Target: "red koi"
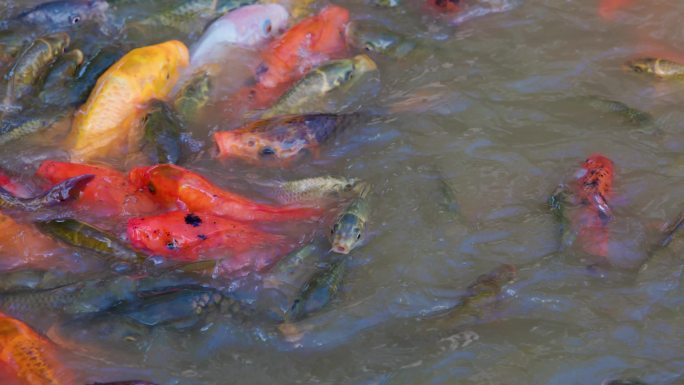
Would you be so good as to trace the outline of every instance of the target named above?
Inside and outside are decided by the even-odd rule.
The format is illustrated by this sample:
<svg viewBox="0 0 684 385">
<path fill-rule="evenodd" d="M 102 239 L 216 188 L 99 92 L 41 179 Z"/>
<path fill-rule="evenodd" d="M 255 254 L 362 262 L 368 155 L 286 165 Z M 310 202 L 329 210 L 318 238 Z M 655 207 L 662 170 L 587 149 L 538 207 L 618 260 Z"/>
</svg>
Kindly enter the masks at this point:
<svg viewBox="0 0 684 385">
<path fill-rule="evenodd" d="M 598 12 L 599 16 L 605 20 L 613 20 L 615 16 L 616 12 L 630 5 L 634 0 L 600 0 L 598 8 Z"/>
<path fill-rule="evenodd" d="M 342 57 L 346 50 L 344 32 L 349 19 L 349 11 L 342 7 L 331 5 L 323 9 L 319 14 L 303 20 L 270 44 L 262 55 L 263 62 L 257 70 L 257 81 L 266 88 L 273 88 L 284 83 L 290 83 L 301 77 L 310 69 L 331 59 Z"/>
<path fill-rule="evenodd" d="M 142 215 L 154 211 L 157 207 L 146 195 L 137 192 L 130 185 L 124 173 L 102 166 L 53 161 L 49 160 L 43 162 L 35 174 L 55 184 L 72 177 L 85 174 L 92 174 L 96 177 L 86 185 L 77 201 L 71 203 L 75 209 L 86 214 L 101 217 L 116 215 Z"/>
<path fill-rule="evenodd" d="M 269 221 L 278 222 L 298 220 L 310 220 L 319 218 L 323 213 L 321 209 L 280 206 L 275 206 L 258 203 L 242 196 L 219 188 L 198 174 L 178 166 L 169 164 L 148 167 L 141 167 L 131 170 L 129 177 L 131 184 L 141 191 L 145 192 L 159 203 L 169 207 L 174 205 L 183 210 L 196 213 L 204 213 L 240 221 Z"/>
<path fill-rule="evenodd" d="M 155 216 L 129 219 L 128 223 L 127 234 L 130 241 L 134 247 L 155 254 L 179 260 L 194 261 L 202 258 L 224 256 L 228 253 L 236 270 L 250 265 L 254 253 L 283 243 L 284 237 L 264 232 L 244 223 L 208 214 L 175 211 Z"/>
<path fill-rule="evenodd" d="M 609 252 L 608 224 L 612 217 L 612 212 L 608 202 L 612 194 L 614 164 L 610 159 L 598 154 L 594 154 L 587 159 L 576 174 L 576 182 L 578 202 L 581 206 L 575 215 L 572 221 L 577 233 L 577 241 L 584 252 L 601 257 L 607 257 Z"/>
<path fill-rule="evenodd" d="M 450 13 L 455 13 L 461 10 L 460 4 L 462 0 L 427 0 L 427 4 L 431 7 L 441 12 Z"/>
</svg>

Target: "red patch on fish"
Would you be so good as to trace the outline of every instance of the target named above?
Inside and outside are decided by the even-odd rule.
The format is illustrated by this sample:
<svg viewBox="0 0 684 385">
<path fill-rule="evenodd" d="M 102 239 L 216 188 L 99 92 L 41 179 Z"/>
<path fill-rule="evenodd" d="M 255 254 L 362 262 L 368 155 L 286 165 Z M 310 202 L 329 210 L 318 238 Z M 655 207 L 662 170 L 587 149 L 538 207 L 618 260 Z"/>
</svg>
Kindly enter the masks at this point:
<svg viewBox="0 0 684 385">
<path fill-rule="evenodd" d="M 256 202 L 245 197 L 220 188 L 198 174 L 178 166 L 168 164 L 148 167 L 141 167 L 131 170 L 129 177 L 131 184 L 157 202 L 168 207 L 175 206 L 179 209 L 195 213 L 204 213 L 240 221 L 260 221 L 283 222 L 298 220 L 314 220 L 320 218 L 323 212 L 319 209 L 269 205 Z"/>
<path fill-rule="evenodd" d="M 116 170 L 101 166 L 73 163 L 53 161 L 48 160 L 43 162 L 35 174 L 54 184 L 79 175 L 92 174 L 96 177 L 84 187 L 80 195 L 71 205 L 78 211 L 91 216 L 102 217 L 117 215 L 142 215 L 153 211 L 158 207 L 144 195 L 138 193 L 132 188 L 124 174 Z"/>
<path fill-rule="evenodd" d="M 262 64 L 257 68 L 256 78 L 261 85 L 267 88 L 274 88 L 284 83 L 290 83 L 297 80 L 312 68 L 328 60 L 344 56 L 346 49 L 346 44 L 344 32 L 349 19 L 349 11 L 339 6 L 330 5 L 323 9 L 319 14 L 303 20 L 270 44 L 262 55 Z"/>
<path fill-rule="evenodd" d="M 461 9 L 460 5 L 462 0 L 427 0 L 427 4 L 434 9 L 436 9 L 441 12 L 450 13 L 458 13 Z"/>
<path fill-rule="evenodd" d="M 150 253 L 178 260 L 191 261 L 203 259 L 220 257 L 227 260 L 233 271 L 253 267 L 257 254 L 266 252 L 270 255 L 278 255 L 284 245 L 285 238 L 279 235 L 267 233 L 245 223 L 207 214 L 190 213 L 182 211 L 175 211 L 159 215 L 128 220 L 127 234 L 130 241 L 134 247 Z"/>
<path fill-rule="evenodd" d="M 609 205 L 609 200 L 612 194 L 614 163 L 606 157 L 599 154 L 594 154 L 585 160 L 576 176 L 577 195 L 581 206 L 572 221 L 573 226 L 577 231 L 577 240 L 582 250 L 589 254 L 607 258 L 609 250 L 608 224 L 612 218 L 612 211 Z"/>
<path fill-rule="evenodd" d="M 630 5 L 634 0 L 600 0 L 598 8 L 598 12 L 599 16 L 605 20 L 613 20 L 615 16 L 616 12 Z"/>
</svg>

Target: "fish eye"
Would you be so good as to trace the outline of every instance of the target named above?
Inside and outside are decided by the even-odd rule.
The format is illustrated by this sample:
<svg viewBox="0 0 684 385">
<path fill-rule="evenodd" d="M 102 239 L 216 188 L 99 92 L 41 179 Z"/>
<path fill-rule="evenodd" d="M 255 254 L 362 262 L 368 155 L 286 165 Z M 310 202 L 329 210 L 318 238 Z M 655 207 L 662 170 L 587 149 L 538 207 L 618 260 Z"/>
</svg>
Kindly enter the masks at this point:
<svg viewBox="0 0 684 385">
<path fill-rule="evenodd" d="M 338 230 L 339 228 L 339 224 L 334 224 L 334 225 L 331 229 L 331 234 L 335 234 Z"/>
<path fill-rule="evenodd" d="M 79 16 L 72 16 L 70 22 L 72 24 L 77 24 L 81 21 L 81 17 Z"/>
<path fill-rule="evenodd" d="M 263 24 L 262 28 L 265 34 L 270 34 L 272 30 L 272 24 L 270 20 L 265 20 Z"/>
<path fill-rule="evenodd" d="M 356 239 L 359 240 L 360 240 L 362 235 L 360 234 L 362 233 L 358 233 Z"/>
<path fill-rule="evenodd" d="M 276 151 L 272 148 L 268 146 L 266 146 L 260 150 L 260 155 L 265 156 L 271 156 L 276 155 Z"/>
<path fill-rule="evenodd" d="M 248 146 L 250 147 L 254 147 L 255 145 L 255 141 L 253 140 L 249 140 L 247 143 Z"/>
<path fill-rule="evenodd" d="M 375 48 L 373 44 L 369 42 L 366 42 L 364 45 L 364 49 L 369 52 L 375 51 Z"/>
<path fill-rule="evenodd" d="M 353 71 L 350 70 L 350 71 L 345 72 L 344 77 L 345 81 L 347 81 L 351 79 L 353 75 Z"/>
</svg>

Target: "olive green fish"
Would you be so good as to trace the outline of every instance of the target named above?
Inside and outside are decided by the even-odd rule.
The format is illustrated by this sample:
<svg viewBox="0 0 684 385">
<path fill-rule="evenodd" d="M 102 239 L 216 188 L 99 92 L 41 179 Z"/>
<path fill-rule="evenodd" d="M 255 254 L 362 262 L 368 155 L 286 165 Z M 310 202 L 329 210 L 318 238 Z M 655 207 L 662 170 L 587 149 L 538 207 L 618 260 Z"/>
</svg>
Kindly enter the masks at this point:
<svg viewBox="0 0 684 385">
<path fill-rule="evenodd" d="M 93 226 L 75 219 L 58 219 L 49 221 L 37 223 L 37 227 L 42 231 L 69 245 L 96 252 L 107 257 L 112 257 L 116 262 L 125 261 L 138 263 L 142 263 L 146 258 L 144 255 L 136 252 L 115 237 Z"/>
<path fill-rule="evenodd" d="M 147 114 L 143 121 L 144 128 L 143 145 L 143 150 L 155 164 L 166 163 L 177 164 L 181 155 L 181 137 L 182 125 L 175 115 L 171 108 L 163 101 L 156 100 L 151 103 Z"/>
<path fill-rule="evenodd" d="M 76 282 L 79 279 L 72 273 L 53 269 L 49 270 L 39 269 L 22 269 L 0 273 L 0 292 L 6 292 L 26 290 L 46 289 L 64 285 Z"/>
<path fill-rule="evenodd" d="M 175 111 L 181 120 L 186 123 L 195 122 L 199 114 L 209 101 L 212 89 L 212 83 L 210 74 L 206 71 L 202 70 L 192 75 L 185 83 L 176 95 L 173 103 Z"/>
<path fill-rule="evenodd" d="M 70 41 L 69 35 L 65 33 L 55 33 L 38 38 L 26 48 L 18 58 L 13 66 L 7 75 L 8 84 L 5 105 L 11 104 L 27 95 L 42 79 L 47 73 L 50 67 L 63 53 Z"/>
<path fill-rule="evenodd" d="M 42 111 L 27 110 L 18 115 L 14 115 L 6 117 L 0 122 L 0 145 L 7 143 L 26 136 L 47 130 L 60 121 L 70 115 L 73 109 L 68 108 L 58 110 L 50 109 Z"/>
<path fill-rule="evenodd" d="M 441 194 L 441 200 L 439 203 L 440 208 L 446 212 L 455 213 L 459 213 L 459 206 L 457 202 L 455 193 L 450 183 L 440 174 L 437 179 L 438 187 Z"/>
<path fill-rule="evenodd" d="M 377 70 L 377 65 L 367 55 L 358 55 L 353 58 L 331 61 L 316 68 L 307 73 L 301 80 L 296 83 L 268 110 L 263 114 L 262 118 L 267 118 L 280 115 L 318 112 L 312 106 L 324 96 L 330 92 L 343 86 L 349 87 L 359 80 L 362 75 L 371 71 Z"/>
<path fill-rule="evenodd" d="M 161 27 L 172 28 L 180 32 L 187 34 L 194 32 L 198 24 L 197 20 L 203 20 L 207 21 L 238 7 L 255 3 L 256 0 L 190 0 L 181 2 L 165 3 L 167 7 L 149 17 L 138 22 L 137 23 L 143 26 L 150 27 Z"/>
<path fill-rule="evenodd" d="M 83 53 L 78 49 L 74 49 L 61 56 L 55 63 L 48 74 L 43 85 L 43 90 L 39 95 L 41 100 L 49 104 L 54 104 L 54 100 L 45 100 L 49 97 L 54 97 L 58 95 L 62 98 L 65 90 L 65 86 L 69 80 L 73 79 L 79 66 L 83 63 L 84 57 Z"/>
<path fill-rule="evenodd" d="M 623 117 L 628 123 L 636 125 L 645 125 L 652 122 L 653 118 L 650 114 L 631 107 L 619 101 L 611 100 L 596 96 L 589 96 L 589 105 L 593 108 L 599 111 L 614 113 Z"/>
<path fill-rule="evenodd" d="M 654 58 L 642 58 L 631 61 L 626 64 L 633 72 L 650 74 L 658 77 L 667 78 L 680 78 L 684 77 L 684 65 L 676 62 L 664 59 Z"/>
<path fill-rule="evenodd" d="M 367 197 L 371 187 L 367 185 L 363 192 L 346 207 L 337 218 L 330 231 L 330 238 L 332 246 L 332 251 L 343 254 L 348 254 L 361 243 L 365 234 L 365 229 L 370 213 L 370 206 Z"/>
<path fill-rule="evenodd" d="M 347 42 L 353 47 L 371 52 L 376 52 L 396 58 L 400 58 L 405 56 L 414 50 L 416 43 L 403 35 L 394 32 L 376 23 L 372 23 L 359 21 L 353 21 L 348 24 L 346 31 Z"/>
<path fill-rule="evenodd" d="M 317 270 L 317 264 L 320 259 L 323 249 L 314 243 L 312 243 L 290 253 L 284 257 L 273 266 L 263 278 L 263 287 L 282 290 L 286 290 L 290 288 L 295 288 L 298 290 L 305 284 L 307 279 Z"/>
<path fill-rule="evenodd" d="M 479 317 L 482 307 L 489 305 L 495 302 L 505 285 L 510 283 L 517 278 L 517 269 L 514 265 L 503 264 L 488 273 L 478 276 L 475 281 L 466 288 L 466 292 L 459 298 L 455 306 L 439 314 L 428 317 L 435 318 L 435 323 L 444 325 L 431 325 L 439 328 L 443 327 L 447 328 L 464 321 L 465 317 L 472 316 Z"/>
<path fill-rule="evenodd" d="M 288 322 L 296 321 L 301 319 L 305 316 L 317 312 L 329 304 L 336 295 L 338 291 L 343 277 L 346 271 L 347 257 L 343 257 L 334 262 L 326 269 L 316 274 L 302 289 L 299 295 L 295 300 L 291 308 L 286 317 Z"/>
<path fill-rule="evenodd" d="M 322 176 L 290 181 L 278 182 L 270 184 L 273 196 L 282 204 L 320 204 L 332 200 L 338 201 L 352 198 L 359 195 L 366 187 L 366 183 L 355 178 L 351 178 L 330 176 Z"/>
<path fill-rule="evenodd" d="M 23 48 L 31 42 L 31 35 L 23 30 L 8 29 L 0 31 L 0 65 L 11 61 L 21 52 Z"/>
<path fill-rule="evenodd" d="M 22 211 L 34 212 L 78 197 L 83 187 L 95 177 L 91 173 L 70 178 L 54 186 L 45 192 L 30 198 L 23 198 L 17 197 L 5 189 L 0 187 L 0 207 L 8 209 L 16 209 Z"/>
</svg>

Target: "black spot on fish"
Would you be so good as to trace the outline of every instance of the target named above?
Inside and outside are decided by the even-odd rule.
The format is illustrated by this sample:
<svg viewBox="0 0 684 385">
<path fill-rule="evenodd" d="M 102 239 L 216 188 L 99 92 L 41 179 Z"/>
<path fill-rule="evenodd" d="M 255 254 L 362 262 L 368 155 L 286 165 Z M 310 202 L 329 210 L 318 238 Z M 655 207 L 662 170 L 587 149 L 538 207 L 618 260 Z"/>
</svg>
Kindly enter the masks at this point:
<svg viewBox="0 0 684 385">
<path fill-rule="evenodd" d="M 209 238 L 207 236 L 203 234 L 199 234 L 197 237 L 201 240 L 205 240 Z"/>
<path fill-rule="evenodd" d="M 156 189 L 152 183 L 148 183 L 148 186 L 147 187 L 149 192 L 153 194 L 154 194 L 156 193 Z"/>
<path fill-rule="evenodd" d="M 170 250 L 174 250 L 177 249 L 177 245 L 175 240 L 172 240 L 172 241 L 166 244 L 166 248 Z"/>
<path fill-rule="evenodd" d="M 186 224 L 190 225 L 194 227 L 199 227 L 202 223 L 202 222 L 201 218 L 191 213 L 190 213 L 186 215 L 184 219 Z"/>
</svg>

